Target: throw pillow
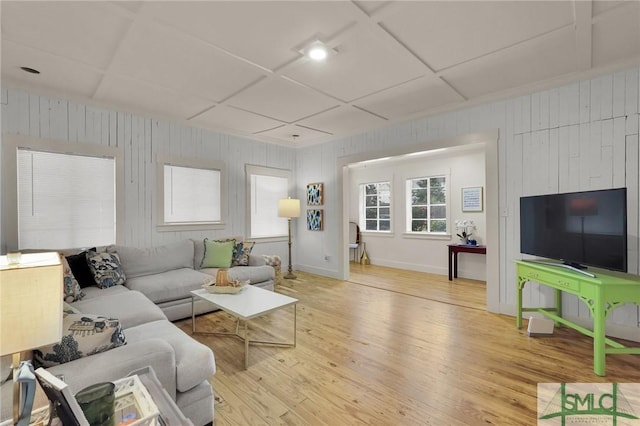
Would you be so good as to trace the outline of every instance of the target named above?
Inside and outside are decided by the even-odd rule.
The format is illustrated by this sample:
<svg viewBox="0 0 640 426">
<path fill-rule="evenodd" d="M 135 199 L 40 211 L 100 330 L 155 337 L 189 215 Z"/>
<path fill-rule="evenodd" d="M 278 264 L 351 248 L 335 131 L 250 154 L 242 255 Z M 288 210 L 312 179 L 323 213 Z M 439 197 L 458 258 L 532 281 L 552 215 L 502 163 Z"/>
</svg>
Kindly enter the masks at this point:
<svg viewBox="0 0 640 426">
<path fill-rule="evenodd" d="M 117 253 L 112 253 L 102 252 L 104 253 L 89 252 L 87 255 L 87 261 L 94 277 L 97 286 L 102 289 L 122 284 L 127 280 L 123 269 L 120 263 L 119 257 Z"/>
<path fill-rule="evenodd" d="M 74 276 L 82 288 L 88 287 L 96 285 L 93 275 L 88 265 L 86 256 L 88 252 L 95 252 L 96 248 L 95 247 L 74 255 L 66 256 L 66 259 Z"/>
<path fill-rule="evenodd" d="M 249 256 L 256 242 L 248 241 L 243 242 L 239 242 L 235 244 L 233 252 L 232 262 L 231 266 L 249 266 Z"/>
<path fill-rule="evenodd" d="M 59 343 L 38 348 L 34 352 L 34 359 L 37 367 L 49 367 L 112 349 L 126 344 L 126 339 L 123 333 L 119 320 L 96 315 L 78 313 L 64 314 L 63 321 L 63 337 Z"/>
<path fill-rule="evenodd" d="M 67 314 L 77 314 L 81 313 L 77 308 L 73 306 L 66 302 L 63 302 L 63 312 Z"/>
<path fill-rule="evenodd" d="M 64 298 L 64 301 L 70 303 L 82 299 L 85 295 L 80 285 L 74 276 L 67 260 L 64 256 L 61 256 L 61 262 L 63 269 Z"/>
<path fill-rule="evenodd" d="M 202 261 L 201 268 L 228 268 L 231 266 L 233 254 L 233 250 L 235 246 L 235 240 L 219 241 L 214 240 L 210 242 L 206 237 L 204 241 L 205 251 L 204 256 Z"/>
</svg>

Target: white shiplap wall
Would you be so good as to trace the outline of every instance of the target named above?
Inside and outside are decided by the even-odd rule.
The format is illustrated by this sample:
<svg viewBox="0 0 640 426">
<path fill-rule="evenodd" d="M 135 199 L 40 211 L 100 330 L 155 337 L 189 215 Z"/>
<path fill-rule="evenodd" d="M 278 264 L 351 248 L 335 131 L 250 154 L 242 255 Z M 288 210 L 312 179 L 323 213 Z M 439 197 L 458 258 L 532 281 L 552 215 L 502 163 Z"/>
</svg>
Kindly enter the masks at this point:
<svg viewBox="0 0 640 426">
<path fill-rule="evenodd" d="M 498 150 L 500 245 L 499 312 L 515 313 L 515 270 L 512 259 L 521 258 L 519 250 L 519 196 L 526 195 L 627 186 L 628 193 L 629 272 L 638 274 L 640 260 L 638 239 L 640 200 L 638 176 L 639 169 L 638 130 L 639 125 L 640 69 L 627 70 L 504 101 L 492 103 L 400 124 L 301 150 L 297 154 L 297 183 L 325 181 L 327 197 L 325 212 L 327 231 L 320 233 L 304 232 L 303 224 L 298 223 L 298 239 L 305 248 L 305 253 L 298 253 L 299 268 L 313 271 L 323 271 L 329 275 L 342 276 L 341 261 L 325 261 L 323 254 L 337 252 L 343 241 L 338 241 L 337 225 L 343 220 L 342 200 L 337 200 L 336 175 L 343 172 L 335 167 L 342 157 L 365 153 L 375 158 L 375 152 L 384 152 L 393 147 L 409 147 L 431 141 L 431 148 L 438 148 L 438 141 L 493 129 L 499 130 Z M 636 328 L 640 326 L 638 307 L 628 305 L 615 310 L 610 322 Z M 525 303 L 544 304 L 551 301 L 549 290 L 530 283 L 525 289 Z M 565 297 L 565 314 L 588 321 L 588 309 L 574 297 Z"/>
<path fill-rule="evenodd" d="M 123 112 L 112 111 L 61 99 L 56 99 L 15 90 L 1 89 L 2 134 L 19 135 L 65 142 L 73 142 L 123 147 L 124 151 L 125 197 L 125 219 L 124 240 L 119 243 L 140 247 L 155 246 L 185 238 L 195 238 L 238 235 L 246 235 L 246 202 L 245 163 L 292 170 L 295 165 L 295 151 L 285 147 L 255 141 Z M 155 226 L 156 204 L 156 155 L 206 160 L 224 161 L 227 169 L 227 224 L 225 228 L 213 231 L 184 231 L 158 232 Z M 286 258 L 286 242 L 257 244 L 254 252 L 258 254 L 278 254 Z M 6 233 L 1 235 L 2 251 L 15 248 L 7 246 Z"/>
<path fill-rule="evenodd" d="M 126 244 L 141 246 L 157 245 L 185 237 L 245 234 L 246 197 L 244 179 L 244 163 L 295 170 L 296 196 L 304 200 L 304 185 L 311 182 L 325 182 L 325 231 L 307 232 L 304 217 L 295 221 L 294 240 L 294 263 L 298 268 L 331 276 L 342 276 L 344 264 L 335 254 L 343 252 L 341 235 L 343 200 L 338 198 L 338 162 L 340 158 L 364 153 L 370 157 L 394 147 L 424 146 L 427 141 L 434 148 L 443 140 L 495 129 L 499 130 L 498 159 L 499 189 L 499 253 L 500 273 L 499 286 L 499 312 L 514 313 L 515 293 L 513 258 L 520 258 L 519 244 L 518 200 L 521 195 L 624 186 L 628 187 L 629 272 L 638 273 L 640 261 L 638 236 L 640 207 L 638 129 L 639 125 L 640 69 L 627 70 L 541 92 L 404 123 L 296 151 L 272 145 L 152 119 L 12 90 L 1 90 L 2 132 L 66 141 L 124 146 L 126 166 Z M 208 233 L 198 232 L 158 232 L 153 228 L 155 175 L 153 162 L 156 154 L 209 158 L 226 161 L 229 173 L 229 223 L 225 230 Z M 615 310 L 611 322 L 636 328 L 640 327 L 639 310 L 631 305 Z M 534 285 L 527 285 L 524 302 L 533 304 L 546 303 L 550 294 Z M 566 297 L 565 312 L 570 316 L 586 319 L 589 313 L 576 298 Z M 260 253 L 278 253 L 286 259 L 286 244 L 264 244 Z M 0 235 L 2 249 L 6 250 L 6 240 Z"/>
</svg>

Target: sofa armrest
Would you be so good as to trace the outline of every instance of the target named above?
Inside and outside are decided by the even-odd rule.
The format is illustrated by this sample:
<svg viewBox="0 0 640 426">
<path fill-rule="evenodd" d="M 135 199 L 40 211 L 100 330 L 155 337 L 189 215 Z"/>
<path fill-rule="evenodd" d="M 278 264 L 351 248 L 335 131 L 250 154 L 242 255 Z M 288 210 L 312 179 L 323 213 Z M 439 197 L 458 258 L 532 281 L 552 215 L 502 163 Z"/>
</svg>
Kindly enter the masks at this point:
<svg viewBox="0 0 640 426">
<path fill-rule="evenodd" d="M 175 355 L 172 346 L 164 340 L 157 338 L 151 338 L 140 342 L 129 343 L 125 345 L 108 351 L 85 357 L 63 364 L 47 368 L 48 371 L 55 375 L 63 375 L 65 383 L 67 383 L 74 394 L 86 387 L 99 382 L 112 381 L 123 378 L 133 371 L 149 365 L 153 368 L 160 382 L 174 401 L 176 397 L 176 378 Z"/>
</svg>

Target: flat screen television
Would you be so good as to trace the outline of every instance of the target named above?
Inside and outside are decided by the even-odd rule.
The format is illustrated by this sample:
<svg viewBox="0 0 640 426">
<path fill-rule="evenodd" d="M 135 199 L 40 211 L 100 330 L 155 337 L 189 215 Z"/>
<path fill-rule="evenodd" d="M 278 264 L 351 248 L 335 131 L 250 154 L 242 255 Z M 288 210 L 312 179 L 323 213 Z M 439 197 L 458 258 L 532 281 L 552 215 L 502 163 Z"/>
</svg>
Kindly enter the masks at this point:
<svg viewBox="0 0 640 426">
<path fill-rule="evenodd" d="M 563 261 L 565 265 L 584 270 L 586 265 L 619 271 L 627 272 L 627 193 L 625 188 L 520 197 L 520 231 L 521 253 Z"/>
</svg>

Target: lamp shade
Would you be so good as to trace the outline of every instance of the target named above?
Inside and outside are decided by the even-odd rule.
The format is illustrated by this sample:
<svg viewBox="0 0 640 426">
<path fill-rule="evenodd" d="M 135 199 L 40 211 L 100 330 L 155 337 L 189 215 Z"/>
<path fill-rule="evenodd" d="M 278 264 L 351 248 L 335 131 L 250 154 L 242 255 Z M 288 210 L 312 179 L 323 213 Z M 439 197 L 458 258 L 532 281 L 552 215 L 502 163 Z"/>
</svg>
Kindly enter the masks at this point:
<svg viewBox="0 0 640 426">
<path fill-rule="evenodd" d="M 300 199 L 294 199 L 288 198 L 286 199 L 280 199 L 278 206 L 278 216 L 281 217 L 293 218 L 300 217 Z"/>
<path fill-rule="evenodd" d="M 63 282 L 62 267 L 58 253 L 36 253 L 22 255 L 19 264 L 9 264 L 6 256 L 0 256 L 0 355 L 14 354 L 50 344 L 59 342 L 62 336 L 62 316 Z"/>
</svg>

